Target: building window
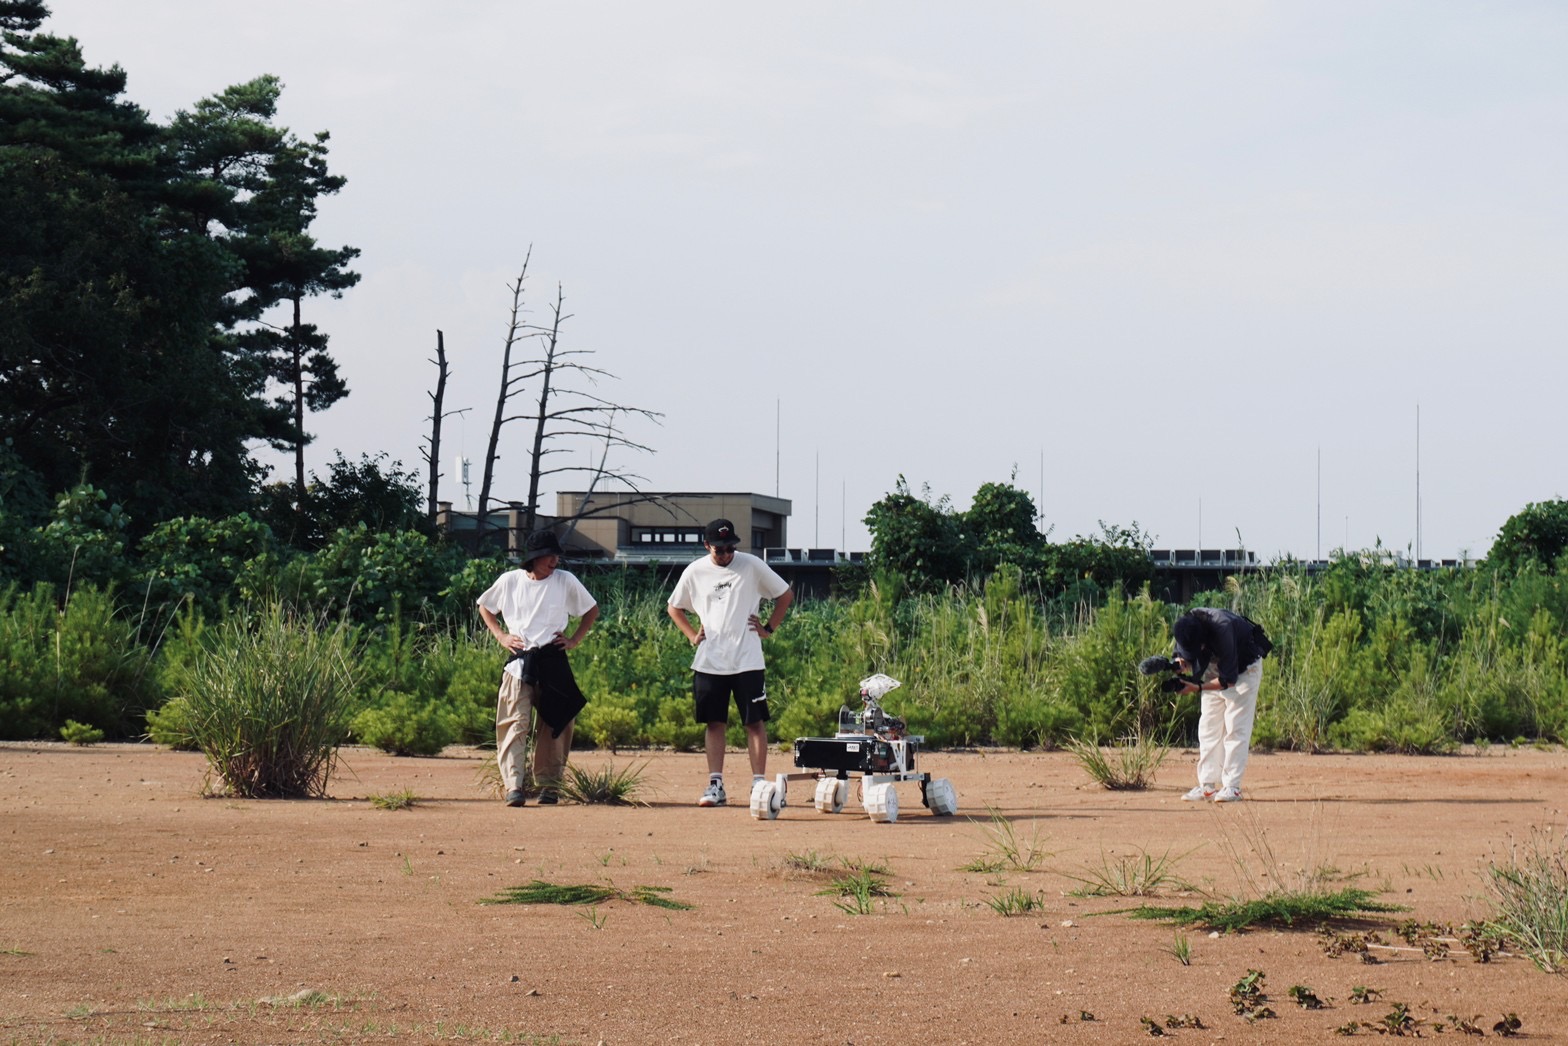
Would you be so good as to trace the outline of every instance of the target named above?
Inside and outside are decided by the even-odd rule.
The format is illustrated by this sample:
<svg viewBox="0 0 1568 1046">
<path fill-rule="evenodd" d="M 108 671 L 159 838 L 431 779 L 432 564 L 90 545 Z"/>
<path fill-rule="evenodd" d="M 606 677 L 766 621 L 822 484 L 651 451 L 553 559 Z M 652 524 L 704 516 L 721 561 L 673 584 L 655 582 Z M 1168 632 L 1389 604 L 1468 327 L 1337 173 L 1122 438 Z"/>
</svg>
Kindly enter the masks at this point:
<svg viewBox="0 0 1568 1046">
<path fill-rule="evenodd" d="M 632 541 L 635 546 L 648 546 L 669 544 L 674 545 L 702 545 L 703 530 L 680 527 L 672 527 L 658 528 L 633 528 Z"/>
</svg>

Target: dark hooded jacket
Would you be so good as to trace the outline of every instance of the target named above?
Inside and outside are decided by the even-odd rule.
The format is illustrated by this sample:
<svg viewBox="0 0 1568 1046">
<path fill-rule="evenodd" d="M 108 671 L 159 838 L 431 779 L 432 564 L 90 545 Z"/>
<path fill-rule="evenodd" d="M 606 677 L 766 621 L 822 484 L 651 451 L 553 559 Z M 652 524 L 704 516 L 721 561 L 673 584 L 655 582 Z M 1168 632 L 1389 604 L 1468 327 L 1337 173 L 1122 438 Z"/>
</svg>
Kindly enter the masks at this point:
<svg viewBox="0 0 1568 1046">
<path fill-rule="evenodd" d="M 552 736 L 559 737 L 565 728 L 586 705 L 586 699 L 577 684 L 564 648 L 553 643 L 523 651 L 513 652 L 507 661 L 521 660 L 521 681 L 539 688 L 535 708 L 540 718 L 552 729 Z"/>
<path fill-rule="evenodd" d="M 1226 688 L 1234 686 L 1241 671 L 1272 650 L 1272 645 L 1261 627 L 1242 615 L 1218 608 L 1197 608 L 1181 616 L 1174 624 L 1175 656 L 1187 662 L 1193 672 L 1200 675 L 1212 661 L 1221 684 Z"/>
</svg>

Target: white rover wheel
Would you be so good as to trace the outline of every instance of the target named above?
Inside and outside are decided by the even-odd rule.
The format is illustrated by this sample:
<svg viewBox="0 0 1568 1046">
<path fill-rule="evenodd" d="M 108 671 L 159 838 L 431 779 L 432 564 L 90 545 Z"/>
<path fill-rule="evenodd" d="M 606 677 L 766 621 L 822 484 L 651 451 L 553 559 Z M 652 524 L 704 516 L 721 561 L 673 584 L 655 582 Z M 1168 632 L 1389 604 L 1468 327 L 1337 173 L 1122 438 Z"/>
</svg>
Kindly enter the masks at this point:
<svg viewBox="0 0 1568 1046">
<path fill-rule="evenodd" d="M 750 800 L 750 810 L 754 819 L 776 819 L 782 807 L 782 797 L 775 783 L 763 780 L 756 783 L 753 788 Z"/>
<path fill-rule="evenodd" d="M 841 812 L 848 794 L 848 781 L 836 778 L 823 778 L 818 781 L 814 797 L 814 806 L 819 812 L 835 814 Z"/>
<path fill-rule="evenodd" d="M 924 789 L 924 801 L 934 816 L 951 816 L 957 813 L 958 807 L 956 792 L 949 780 L 944 778 L 927 782 Z"/>
<path fill-rule="evenodd" d="M 895 823 L 898 815 L 898 798 L 893 783 L 887 782 L 866 786 L 863 804 L 866 813 L 874 823 Z"/>
</svg>

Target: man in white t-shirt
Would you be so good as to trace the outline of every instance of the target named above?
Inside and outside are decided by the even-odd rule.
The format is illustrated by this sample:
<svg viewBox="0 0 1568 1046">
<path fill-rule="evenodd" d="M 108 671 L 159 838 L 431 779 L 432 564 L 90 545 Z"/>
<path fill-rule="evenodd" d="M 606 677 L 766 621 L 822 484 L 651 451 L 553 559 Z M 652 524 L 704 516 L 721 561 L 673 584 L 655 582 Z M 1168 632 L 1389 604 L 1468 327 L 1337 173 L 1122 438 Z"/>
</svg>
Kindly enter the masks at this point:
<svg viewBox="0 0 1568 1046">
<path fill-rule="evenodd" d="M 747 734 L 747 746 L 754 783 L 765 775 L 768 742 L 766 724 L 769 717 L 762 640 L 776 632 L 794 598 L 790 586 L 758 557 L 735 550 L 739 540 L 730 520 L 720 518 L 708 523 L 703 540 L 709 555 L 686 566 L 668 602 L 667 613 L 696 649 L 692 664 L 696 721 L 706 725 L 705 744 L 710 783 L 697 804 L 704 807 L 724 805 L 723 770 L 728 709 L 732 696 Z M 774 601 L 766 624 L 758 615 L 762 599 Z M 696 613 L 699 622 L 693 626 L 689 614 Z"/>
<path fill-rule="evenodd" d="M 527 537 L 521 569 L 509 570 L 477 599 L 480 614 L 491 634 L 511 655 L 502 674 L 496 714 L 497 756 L 507 806 L 524 806 L 526 750 L 531 728 L 534 738 L 534 775 L 541 805 L 558 803 L 557 791 L 570 751 L 576 715 L 585 703 L 565 653 L 579 645 L 600 615 L 596 602 L 575 575 L 557 568 L 562 550 L 553 532 L 542 531 Z M 571 637 L 564 635 L 570 618 L 580 619 Z"/>
</svg>

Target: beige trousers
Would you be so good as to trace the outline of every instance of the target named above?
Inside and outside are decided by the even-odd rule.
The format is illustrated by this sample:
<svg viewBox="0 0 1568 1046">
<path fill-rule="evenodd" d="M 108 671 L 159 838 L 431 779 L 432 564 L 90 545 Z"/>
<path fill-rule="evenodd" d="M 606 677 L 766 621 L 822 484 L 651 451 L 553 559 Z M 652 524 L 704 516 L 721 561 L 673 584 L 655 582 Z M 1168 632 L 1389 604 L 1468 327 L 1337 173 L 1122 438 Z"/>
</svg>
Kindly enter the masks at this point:
<svg viewBox="0 0 1568 1046">
<path fill-rule="evenodd" d="M 499 691 L 496 718 L 497 759 L 503 790 L 524 790 L 529 735 L 534 734 L 533 777 L 540 787 L 557 787 L 564 772 L 574 733 L 575 720 L 564 729 L 559 738 L 553 737 L 551 728 L 533 712 L 538 687 L 523 682 L 508 672 L 503 672 Z"/>
</svg>

